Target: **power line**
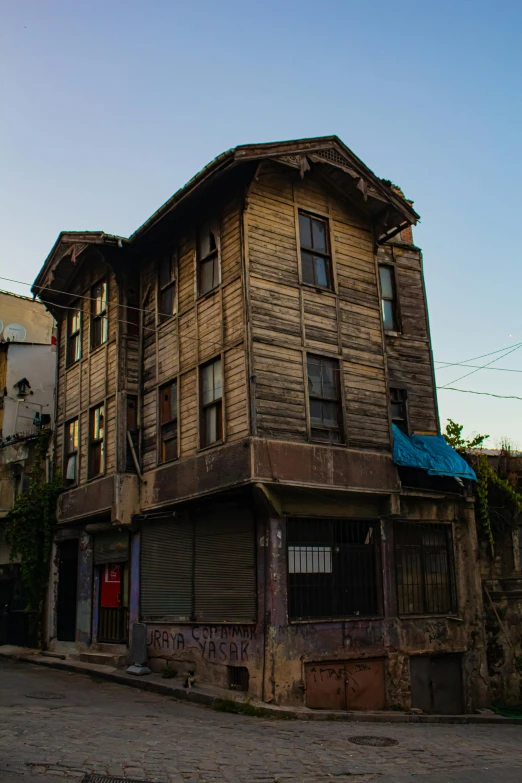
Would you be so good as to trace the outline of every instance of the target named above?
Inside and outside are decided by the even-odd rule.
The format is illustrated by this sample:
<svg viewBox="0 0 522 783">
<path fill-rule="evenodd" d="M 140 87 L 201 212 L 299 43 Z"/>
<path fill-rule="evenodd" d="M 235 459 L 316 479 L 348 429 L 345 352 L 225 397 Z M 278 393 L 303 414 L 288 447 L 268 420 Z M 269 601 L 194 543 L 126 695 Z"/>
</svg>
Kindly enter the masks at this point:
<svg viewBox="0 0 522 783">
<path fill-rule="evenodd" d="M 458 377 L 445 385 L 448 385 L 457 382 L 474 374 L 481 370 L 486 368 L 497 361 L 504 358 L 508 355 L 518 350 L 522 347 L 522 343 L 519 343 L 506 352 L 502 356 L 498 356 L 494 359 L 484 365 L 472 370 L 470 372 Z"/>
<path fill-rule="evenodd" d="M 497 371 L 518 373 L 522 373 L 522 369 L 504 368 L 489 367 L 487 366 L 472 365 L 465 363 L 453 363 L 445 366 L 454 366 L 474 368 L 480 369 L 484 369 L 490 371 Z M 437 367 L 436 370 L 444 369 L 446 367 Z M 440 361 L 435 360 L 436 365 Z"/>
<path fill-rule="evenodd" d="M 475 391 L 473 390 L 465 390 L 453 387 L 442 386 L 444 387 L 435 387 L 439 390 L 449 390 L 459 392 L 492 397 L 504 399 L 511 399 L 522 400 L 522 396 L 508 395 L 500 395 L 492 393 Z"/>
<path fill-rule="evenodd" d="M 485 354 L 469 358 L 460 362 L 445 363 L 443 367 L 437 369 L 443 369 L 450 366 L 458 366 L 463 363 L 477 360 L 478 359 L 483 358 L 506 351 L 512 347 L 513 347 L 512 343 L 511 345 Z M 515 345 L 522 345 L 522 343 L 518 343 Z"/>
</svg>

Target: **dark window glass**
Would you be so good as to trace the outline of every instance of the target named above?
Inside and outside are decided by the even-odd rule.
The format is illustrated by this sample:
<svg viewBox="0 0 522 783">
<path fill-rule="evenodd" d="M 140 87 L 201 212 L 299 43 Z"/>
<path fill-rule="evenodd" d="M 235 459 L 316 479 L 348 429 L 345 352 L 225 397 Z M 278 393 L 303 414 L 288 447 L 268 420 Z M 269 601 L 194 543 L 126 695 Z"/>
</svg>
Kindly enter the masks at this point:
<svg viewBox="0 0 522 783">
<path fill-rule="evenodd" d="M 442 614 L 456 612 L 456 601 L 451 540 L 451 530 L 449 525 L 426 525 L 398 522 L 395 527 L 396 575 L 399 614 Z"/>
<path fill-rule="evenodd" d="M 81 311 L 79 308 L 71 311 L 69 313 L 67 321 L 67 364 L 72 364 L 81 358 Z"/>
<path fill-rule="evenodd" d="M 331 266 L 331 260 L 329 246 L 327 222 L 306 213 L 299 213 L 299 229 L 301 252 L 302 282 L 325 288 L 332 289 Z"/>
<path fill-rule="evenodd" d="M 392 423 L 396 425 L 401 431 L 408 435 L 409 433 L 408 417 L 407 412 L 407 390 L 405 389 L 390 388 L 389 391 L 391 415 Z"/>
<path fill-rule="evenodd" d="M 342 439 L 342 420 L 340 394 L 339 365 L 337 361 L 317 356 L 307 356 L 308 385 L 311 431 L 312 440 L 334 443 L 340 443 Z"/>
<path fill-rule="evenodd" d="M 107 282 L 100 282 L 91 288 L 91 348 L 93 349 L 106 342 L 108 338 L 107 294 Z"/>
<path fill-rule="evenodd" d="M 178 454 L 177 431 L 178 406 L 177 397 L 177 381 L 172 381 L 160 388 L 159 393 L 160 417 L 161 462 L 166 462 L 177 458 Z"/>
<path fill-rule="evenodd" d="M 160 260 L 158 277 L 159 283 L 158 310 L 160 323 L 166 320 L 176 313 L 176 254 L 173 252 L 169 252 Z"/>
<path fill-rule="evenodd" d="M 198 290 L 200 295 L 207 293 L 219 285 L 220 281 L 219 262 L 219 256 L 216 235 L 216 229 L 207 223 L 200 228 L 198 234 L 197 248 L 198 262 Z"/>
<path fill-rule="evenodd" d="M 89 477 L 91 478 L 103 474 L 105 467 L 105 447 L 104 449 L 105 416 L 104 405 L 100 405 L 91 410 L 90 416 L 89 441 Z"/>
<path fill-rule="evenodd" d="M 78 478 L 78 464 L 79 442 L 79 422 L 77 418 L 65 424 L 65 444 L 64 477 L 64 484 L 67 486 L 76 485 Z"/>
<path fill-rule="evenodd" d="M 379 270 L 381 294 L 381 301 L 383 321 L 385 331 L 399 331 L 399 326 L 397 307 L 397 299 L 394 272 L 393 267 L 386 265 L 380 265 Z"/>
<path fill-rule="evenodd" d="M 222 369 L 221 358 L 200 367 L 200 389 L 201 411 L 201 446 L 204 447 L 221 440 L 223 436 L 222 427 L 222 394 L 223 390 Z"/>
<path fill-rule="evenodd" d="M 311 519 L 297 518 L 288 520 L 287 528 L 288 584 L 289 590 L 288 603 L 290 619 L 310 619 L 364 617 L 379 614 L 379 604 L 376 562 L 378 551 L 378 522 L 337 519 Z"/>
</svg>

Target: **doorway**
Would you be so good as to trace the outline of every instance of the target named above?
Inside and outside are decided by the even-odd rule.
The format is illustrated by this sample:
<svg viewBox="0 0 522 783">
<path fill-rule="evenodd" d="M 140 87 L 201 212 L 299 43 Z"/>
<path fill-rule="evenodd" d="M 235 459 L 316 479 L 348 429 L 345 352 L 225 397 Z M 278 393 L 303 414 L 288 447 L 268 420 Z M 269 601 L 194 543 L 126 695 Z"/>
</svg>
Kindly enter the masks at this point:
<svg viewBox="0 0 522 783">
<path fill-rule="evenodd" d="M 57 605 L 57 640 L 62 641 L 75 641 L 76 633 L 77 593 L 78 567 L 78 539 L 69 539 L 58 544 L 58 582 Z"/>
<path fill-rule="evenodd" d="M 307 707 L 319 709 L 348 710 L 376 710 L 383 709 L 385 705 L 384 659 L 355 660 L 309 663 L 305 665 L 306 695 L 306 703 Z"/>
<path fill-rule="evenodd" d="M 97 638 L 100 643 L 127 643 L 128 631 L 128 562 L 118 562 L 116 563 L 107 563 L 100 566 L 100 595 L 98 633 Z"/>
<path fill-rule="evenodd" d="M 442 654 L 429 656 L 411 656 L 410 661 L 411 683 L 411 695 L 412 707 L 419 708 L 425 713 L 438 714 L 462 714 L 463 710 L 462 679 L 462 656 L 457 654 Z"/>
</svg>

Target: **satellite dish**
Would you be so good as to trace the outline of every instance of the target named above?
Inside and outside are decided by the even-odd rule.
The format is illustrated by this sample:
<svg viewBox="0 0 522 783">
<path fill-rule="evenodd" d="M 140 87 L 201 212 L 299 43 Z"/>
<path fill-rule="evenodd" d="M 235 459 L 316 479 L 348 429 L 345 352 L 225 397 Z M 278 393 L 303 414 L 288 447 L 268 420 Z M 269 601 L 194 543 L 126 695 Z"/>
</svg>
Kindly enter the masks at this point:
<svg viewBox="0 0 522 783">
<path fill-rule="evenodd" d="M 13 323 L 6 326 L 3 332 L 4 339 L 14 342 L 21 342 L 25 341 L 26 337 L 26 330 L 24 326 L 16 323 Z"/>
</svg>

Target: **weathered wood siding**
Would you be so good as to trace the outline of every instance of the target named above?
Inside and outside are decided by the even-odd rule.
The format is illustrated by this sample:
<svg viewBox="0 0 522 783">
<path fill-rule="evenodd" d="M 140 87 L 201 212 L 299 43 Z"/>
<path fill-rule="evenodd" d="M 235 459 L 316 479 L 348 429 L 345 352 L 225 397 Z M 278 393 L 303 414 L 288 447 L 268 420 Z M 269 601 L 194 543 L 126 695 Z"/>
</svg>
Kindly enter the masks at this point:
<svg viewBox="0 0 522 783">
<path fill-rule="evenodd" d="M 301 178 L 298 172 L 276 163 L 264 163 L 250 189 L 244 221 L 247 251 L 249 314 L 251 334 L 252 370 L 255 377 L 255 431 L 259 436 L 308 441 L 306 355 L 313 353 L 339 360 L 347 445 L 383 449 L 390 449 L 387 362 L 394 379 L 399 373 L 408 385 L 412 381 L 412 424 L 417 429 L 432 429 L 434 408 L 427 400 L 432 390 L 424 297 L 417 250 L 396 257 L 404 332 L 393 344 L 384 338 L 382 323 L 375 251 L 371 227 L 344 199 L 313 171 Z M 299 208 L 327 218 L 329 224 L 335 290 L 327 291 L 300 284 L 297 218 Z M 407 372 L 419 358 L 423 361 L 418 380 Z M 427 386 L 421 401 L 419 384 Z M 411 365 L 405 363 L 411 354 L 415 355 Z"/>
<path fill-rule="evenodd" d="M 415 248 L 392 246 L 378 250 L 378 260 L 395 264 L 401 332 L 397 337 L 386 335 L 386 349 L 389 385 L 404 385 L 408 392 L 408 412 L 411 429 L 418 432 L 436 432 L 438 427 L 437 407 L 433 381 L 431 349 L 423 277 L 421 252 Z"/>
<path fill-rule="evenodd" d="M 82 312 L 81 335 L 82 350 L 80 360 L 68 366 L 66 360 L 67 338 L 67 317 L 70 310 L 63 310 L 59 331 L 60 336 L 59 357 L 56 394 L 57 398 L 56 445 L 55 460 L 57 469 L 62 470 L 64 465 L 64 430 L 67 422 L 78 417 L 80 430 L 79 460 L 78 471 L 79 485 L 88 481 L 88 442 L 89 410 L 100 403 L 105 403 L 105 475 L 116 472 L 119 437 L 117 430 L 116 408 L 119 390 L 124 387 L 126 379 L 121 375 L 118 365 L 118 343 L 120 332 L 120 319 L 119 291 L 115 276 L 98 251 L 86 251 L 85 258 L 80 260 L 78 273 L 70 289 L 72 297 L 70 306 L 79 306 Z M 90 338 L 91 286 L 103 278 L 108 283 L 108 341 L 90 351 Z M 130 357 L 125 366 L 130 367 L 132 363 Z"/>
<path fill-rule="evenodd" d="M 157 316 L 158 288 L 158 258 L 151 257 L 142 264 L 141 289 L 144 302 L 143 356 L 142 361 L 143 392 L 141 416 L 142 428 L 141 457 L 144 472 L 156 468 L 158 464 L 158 389 L 162 384 L 178 379 L 178 454 L 181 459 L 199 452 L 199 412 L 198 369 L 201 364 L 216 357 L 222 356 L 224 376 L 224 401 L 223 410 L 224 442 L 230 442 L 246 436 L 249 429 L 245 345 L 245 323 L 243 293 L 241 233 L 241 204 L 239 199 L 231 199 L 226 204 L 216 205 L 220 227 L 219 251 L 222 284 L 204 296 L 197 297 L 195 225 L 176 237 L 178 253 L 178 289 L 177 300 L 178 314 L 159 325 Z"/>
</svg>

